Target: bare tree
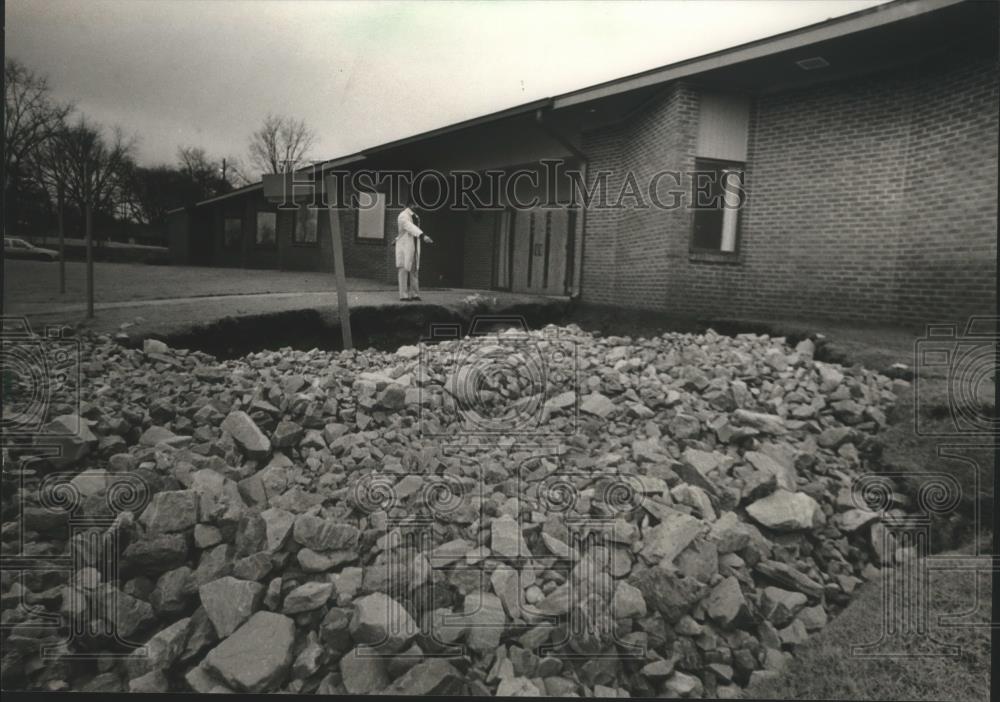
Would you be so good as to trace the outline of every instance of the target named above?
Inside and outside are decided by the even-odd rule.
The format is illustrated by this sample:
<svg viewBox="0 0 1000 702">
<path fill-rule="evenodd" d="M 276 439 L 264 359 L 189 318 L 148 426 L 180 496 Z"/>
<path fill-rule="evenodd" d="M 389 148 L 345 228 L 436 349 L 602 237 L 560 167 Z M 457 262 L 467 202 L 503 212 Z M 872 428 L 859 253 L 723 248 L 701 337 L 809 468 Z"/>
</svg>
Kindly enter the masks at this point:
<svg viewBox="0 0 1000 702">
<path fill-rule="evenodd" d="M 199 198 L 203 198 L 226 193 L 249 182 L 245 175 L 242 164 L 238 158 L 227 156 L 218 160 L 210 158 L 204 148 L 192 146 L 180 146 L 178 150 L 178 163 L 180 171 L 190 179 L 199 189 Z"/>
<path fill-rule="evenodd" d="M 247 169 L 242 161 L 239 157 L 227 156 L 222 159 L 221 170 L 222 180 L 228 183 L 231 188 L 234 189 L 247 185 L 252 182 L 250 177 L 247 174 Z"/>
<path fill-rule="evenodd" d="M 4 122 L 4 191 L 9 194 L 5 215 L 10 217 L 9 223 L 16 222 L 15 210 L 22 189 L 21 184 L 28 180 L 26 172 L 28 162 L 34 153 L 62 127 L 65 119 L 73 108 L 68 104 L 57 103 L 53 100 L 47 78 L 34 73 L 15 58 L 6 58 L 4 69 L 4 99 L 5 103 Z"/>
<path fill-rule="evenodd" d="M 212 182 L 221 176 L 216 172 L 220 170 L 212 160 L 211 162 L 204 148 L 191 146 L 180 146 L 177 155 L 180 169 L 198 188 L 200 197 L 207 197 L 215 194 Z"/>
<path fill-rule="evenodd" d="M 214 165 L 209 158 L 204 148 L 193 146 L 178 146 L 177 156 L 180 168 L 188 174 L 192 179 L 196 179 L 199 175 L 210 172 L 214 169 Z"/>
<path fill-rule="evenodd" d="M 261 173 L 278 173 L 287 170 L 293 170 L 305 160 L 308 151 L 314 144 L 316 137 L 315 132 L 305 124 L 303 120 L 268 113 L 261 128 L 253 133 L 250 140 L 249 157 L 251 164 Z"/>
<path fill-rule="evenodd" d="M 62 188 L 67 200 L 83 213 L 88 203 L 94 211 L 113 214 L 117 205 L 126 200 L 132 174 L 135 139 L 126 138 L 120 126 L 112 130 L 110 140 L 105 139 L 105 129 L 81 116 L 76 122 L 59 130 L 39 149 L 34 172 L 43 186 L 52 194 Z"/>
</svg>

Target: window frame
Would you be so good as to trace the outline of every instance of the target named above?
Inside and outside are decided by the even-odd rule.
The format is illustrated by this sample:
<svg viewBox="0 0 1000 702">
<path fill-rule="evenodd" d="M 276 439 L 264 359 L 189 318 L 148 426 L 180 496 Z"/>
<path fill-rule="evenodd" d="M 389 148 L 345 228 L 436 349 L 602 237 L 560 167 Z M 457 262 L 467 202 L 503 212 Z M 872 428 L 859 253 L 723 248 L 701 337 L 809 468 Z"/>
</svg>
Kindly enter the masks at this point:
<svg viewBox="0 0 1000 702">
<path fill-rule="evenodd" d="M 244 225 L 242 216 L 233 216 L 223 215 L 222 242 L 224 250 L 233 251 L 238 251 L 242 249 L 244 236 Z M 230 220 L 238 224 L 237 229 L 238 236 L 233 244 L 231 243 L 228 234 L 227 224 Z"/>
<path fill-rule="evenodd" d="M 257 210 L 255 214 L 254 223 L 255 228 L 254 232 L 253 243 L 256 249 L 272 250 L 277 248 L 278 242 L 278 212 L 270 210 Z M 259 240 L 260 228 L 260 221 L 261 215 L 269 215 L 273 217 L 274 221 L 273 227 L 274 237 L 271 242 L 262 242 Z"/>
<path fill-rule="evenodd" d="M 384 246 L 387 238 L 386 233 L 387 194 L 377 191 L 361 191 L 352 195 L 354 203 L 353 211 L 355 215 L 354 240 L 356 244 L 374 246 Z M 377 238 L 373 237 L 361 237 L 361 210 L 358 198 L 362 192 L 374 196 L 381 201 L 382 217 L 381 216 L 382 230 L 381 237 Z"/>
<path fill-rule="evenodd" d="M 320 208 L 310 208 L 307 203 L 302 203 L 297 209 L 292 212 L 292 221 L 291 242 L 293 246 L 308 248 L 319 248 L 319 216 Z M 313 241 L 301 240 L 298 237 L 300 218 L 303 211 L 315 213 L 315 237 Z"/>
<path fill-rule="evenodd" d="M 732 251 L 722 251 L 721 246 L 723 233 L 721 229 L 722 223 L 720 220 L 720 243 L 719 248 L 710 248 L 696 245 L 697 217 L 699 212 L 709 210 L 697 207 L 697 175 L 711 169 L 721 171 L 727 167 L 731 170 L 736 170 L 740 173 L 742 190 L 746 192 L 746 182 L 747 162 L 703 157 L 695 157 L 695 166 L 691 186 L 691 217 L 688 252 L 691 260 L 711 262 L 739 262 L 742 250 L 742 232 L 744 219 L 742 215 L 745 204 L 737 209 L 737 218 L 734 236 L 734 247 Z"/>
</svg>

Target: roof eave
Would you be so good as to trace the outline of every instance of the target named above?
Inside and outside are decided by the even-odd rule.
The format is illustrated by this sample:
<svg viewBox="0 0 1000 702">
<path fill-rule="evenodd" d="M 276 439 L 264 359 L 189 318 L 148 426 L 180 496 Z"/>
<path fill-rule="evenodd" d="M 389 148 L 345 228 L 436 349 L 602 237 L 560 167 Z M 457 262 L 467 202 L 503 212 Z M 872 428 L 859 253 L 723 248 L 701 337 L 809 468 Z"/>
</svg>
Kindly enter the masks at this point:
<svg viewBox="0 0 1000 702">
<path fill-rule="evenodd" d="M 553 99 L 554 109 L 560 109 L 621 93 L 702 73 L 708 71 L 795 49 L 903 20 L 962 3 L 967 0 L 910 0 L 880 5 L 848 15 L 833 18 L 800 28 L 708 54 L 559 95 Z"/>
</svg>

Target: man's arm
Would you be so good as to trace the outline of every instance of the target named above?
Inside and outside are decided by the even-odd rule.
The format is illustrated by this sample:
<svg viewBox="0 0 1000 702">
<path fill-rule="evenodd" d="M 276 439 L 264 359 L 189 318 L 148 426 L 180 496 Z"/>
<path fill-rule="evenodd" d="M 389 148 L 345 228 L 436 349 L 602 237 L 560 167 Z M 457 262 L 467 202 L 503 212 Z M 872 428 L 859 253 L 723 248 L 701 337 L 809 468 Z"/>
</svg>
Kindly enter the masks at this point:
<svg viewBox="0 0 1000 702">
<path fill-rule="evenodd" d="M 415 224 L 408 218 L 403 220 L 402 225 L 403 230 L 405 233 L 415 237 L 419 237 L 423 235 L 423 231 Z"/>
</svg>

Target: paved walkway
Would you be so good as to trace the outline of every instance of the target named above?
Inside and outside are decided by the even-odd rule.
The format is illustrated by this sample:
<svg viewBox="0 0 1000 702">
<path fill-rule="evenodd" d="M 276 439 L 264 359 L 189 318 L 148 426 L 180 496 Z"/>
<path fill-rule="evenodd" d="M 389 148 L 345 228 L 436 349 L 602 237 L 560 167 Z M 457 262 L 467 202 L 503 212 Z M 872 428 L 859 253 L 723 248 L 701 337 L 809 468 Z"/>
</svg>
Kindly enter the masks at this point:
<svg viewBox="0 0 1000 702">
<path fill-rule="evenodd" d="M 191 303 L 208 303 L 216 301 L 227 301 L 235 304 L 244 301 L 294 299 L 306 302 L 311 299 L 317 304 L 328 304 L 331 296 L 336 307 L 336 294 L 327 292 L 283 292 L 281 293 L 233 293 L 214 295 L 182 296 L 177 297 L 108 302 L 95 302 L 95 311 L 131 308 L 143 308 Z M 11 311 L 19 314 L 49 316 L 69 316 L 84 315 L 86 311 L 86 303 L 79 303 L 64 305 L 55 305 L 47 302 L 37 303 L 27 302 L 15 304 Z M 369 295 L 372 291 L 364 291 L 364 295 Z M 355 292 L 355 296 L 360 301 L 361 297 Z"/>
<path fill-rule="evenodd" d="M 126 328 L 130 336 L 170 335 L 231 317 L 248 317 L 302 310 L 320 310 L 324 315 L 337 316 L 337 298 L 331 273 L 325 273 L 99 263 L 94 277 L 98 282 L 94 319 L 86 319 L 85 266 L 67 262 L 67 293 L 58 293 L 58 265 L 41 262 L 19 261 L 6 263 L 4 316 L 25 316 L 36 332 L 49 325 L 70 325 L 110 334 Z M 461 289 L 431 289 L 422 291 L 422 304 L 461 309 L 467 296 L 478 293 L 496 301 L 490 311 L 501 312 L 514 306 L 534 303 L 559 304 L 566 299 L 562 298 Z M 348 278 L 348 301 L 352 310 L 367 308 L 408 308 L 416 303 L 400 302 L 395 287 L 376 281 Z"/>
</svg>

